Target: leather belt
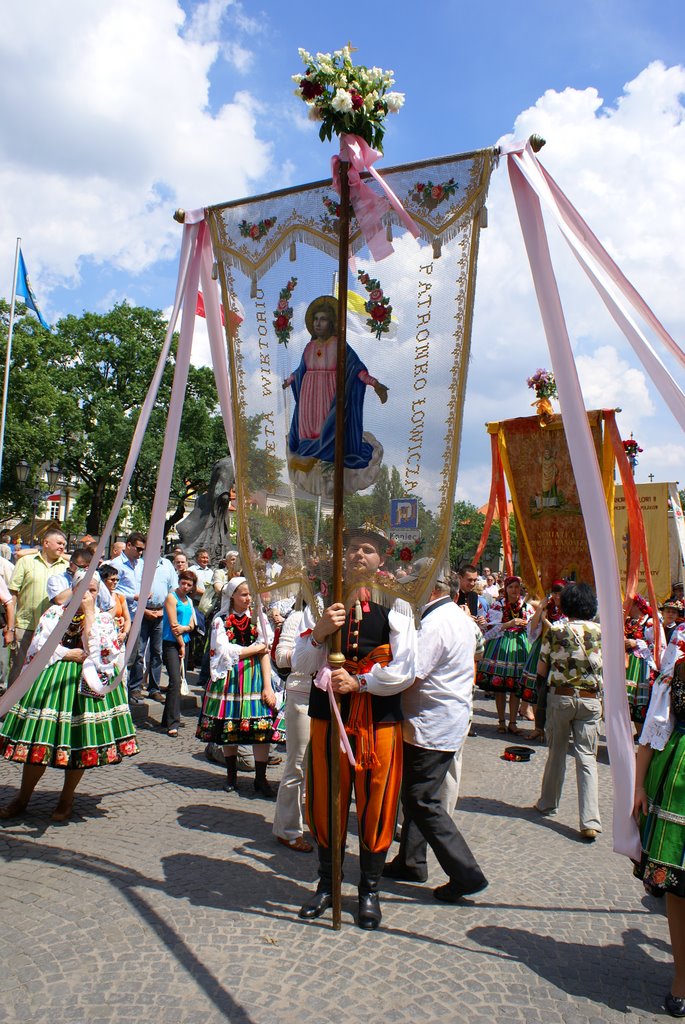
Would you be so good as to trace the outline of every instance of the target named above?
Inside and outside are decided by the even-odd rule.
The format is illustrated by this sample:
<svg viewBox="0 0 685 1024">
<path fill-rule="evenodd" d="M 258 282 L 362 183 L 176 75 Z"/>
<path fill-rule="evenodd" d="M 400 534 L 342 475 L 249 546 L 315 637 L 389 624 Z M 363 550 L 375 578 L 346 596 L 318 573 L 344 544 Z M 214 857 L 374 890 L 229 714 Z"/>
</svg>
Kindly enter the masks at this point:
<svg viewBox="0 0 685 1024">
<path fill-rule="evenodd" d="M 586 698 L 599 698 L 600 694 L 599 690 L 592 690 L 575 688 L 571 686 L 562 686 L 560 687 L 550 687 L 551 691 L 558 695 Z"/>
<path fill-rule="evenodd" d="M 147 604 L 146 606 L 146 610 L 162 610 L 164 606 L 160 604 Z"/>
</svg>

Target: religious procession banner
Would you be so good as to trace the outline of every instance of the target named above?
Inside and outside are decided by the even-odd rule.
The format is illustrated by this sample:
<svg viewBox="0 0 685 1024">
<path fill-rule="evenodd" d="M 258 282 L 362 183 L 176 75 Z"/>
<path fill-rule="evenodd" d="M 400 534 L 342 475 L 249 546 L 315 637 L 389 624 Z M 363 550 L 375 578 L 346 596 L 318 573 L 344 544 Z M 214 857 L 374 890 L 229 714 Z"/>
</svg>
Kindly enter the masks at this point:
<svg viewBox="0 0 685 1024">
<path fill-rule="evenodd" d="M 640 510 L 644 524 L 649 560 L 649 568 L 657 600 L 660 604 L 670 595 L 672 579 L 678 579 L 678 567 L 676 563 L 674 576 L 671 569 L 669 547 L 669 483 L 664 483 L 636 484 Z M 622 588 L 625 592 L 630 543 L 628 525 L 628 516 L 623 487 L 617 485 L 615 501 L 615 540 Z M 645 568 L 642 563 L 639 570 L 637 589 L 643 595 L 647 593 L 647 582 Z"/>
<path fill-rule="evenodd" d="M 226 323 L 235 425 L 237 514 L 244 564 L 253 564 L 257 589 L 293 590 L 304 584 L 305 592 L 329 585 L 336 402 L 345 398 L 345 527 L 353 528 L 367 521 L 389 533 L 391 500 L 412 498 L 418 501 L 418 537 L 413 543 L 392 546 L 374 586 L 377 600 L 402 596 L 413 603 L 424 595 L 426 578 L 402 587 L 387 570 L 448 549 L 469 353 L 479 234 L 494 156 L 492 149 L 389 169 L 381 175 L 413 221 L 412 231 L 389 204 L 381 218 L 387 255 L 377 263 L 371 257 L 354 209 L 350 224 L 345 394 L 336 394 L 336 339 L 341 313 L 338 302 L 339 199 L 331 179 L 210 208 L 207 213 L 225 308 L 235 311 Z M 361 181 L 382 200 L 379 184 L 363 172 Z"/>
<path fill-rule="evenodd" d="M 530 591 L 540 596 L 548 592 L 554 579 L 573 579 L 594 584 L 594 575 L 578 493 L 561 415 L 524 417 L 487 424 L 487 431 L 497 439 L 497 447 L 514 506 L 521 574 Z M 611 514 L 613 499 L 613 473 L 614 457 L 609 437 L 603 438 L 603 414 L 600 410 L 587 413 L 599 465 L 603 467 L 605 490 Z"/>
</svg>

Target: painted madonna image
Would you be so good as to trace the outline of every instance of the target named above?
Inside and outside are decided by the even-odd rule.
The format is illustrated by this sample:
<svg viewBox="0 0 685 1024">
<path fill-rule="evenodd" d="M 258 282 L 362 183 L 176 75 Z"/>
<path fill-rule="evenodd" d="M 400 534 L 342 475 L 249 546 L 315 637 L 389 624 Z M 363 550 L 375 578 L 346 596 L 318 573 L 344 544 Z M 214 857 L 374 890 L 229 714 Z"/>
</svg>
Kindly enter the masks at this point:
<svg viewBox="0 0 685 1024">
<path fill-rule="evenodd" d="M 293 483 L 310 494 L 332 497 L 336 404 L 336 364 L 338 301 L 334 296 L 324 295 L 312 301 L 306 311 L 305 322 L 311 339 L 306 345 L 299 366 L 283 382 L 283 389 L 291 388 L 295 402 L 287 445 L 288 466 Z M 363 411 L 366 389 L 372 387 L 382 404 L 387 403 L 388 389 L 370 374 L 349 343 L 346 347 L 345 416 L 345 493 L 353 493 L 371 487 L 380 469 L 383 453 L 383 447 L 372 434 L 363 429 Z"/>
</svg>

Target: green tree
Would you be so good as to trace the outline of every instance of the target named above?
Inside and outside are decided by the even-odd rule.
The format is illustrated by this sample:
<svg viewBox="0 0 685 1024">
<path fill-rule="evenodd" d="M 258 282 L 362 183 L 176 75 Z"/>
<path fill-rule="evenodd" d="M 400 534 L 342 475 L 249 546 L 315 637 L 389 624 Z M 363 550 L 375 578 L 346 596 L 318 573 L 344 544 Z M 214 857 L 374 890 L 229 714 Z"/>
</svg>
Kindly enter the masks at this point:
<svg viewBox="0 0 685 1024">
<path fill-rule="evenodd" d="M 44 330 L 32 316 L 18 316 L 14 333 L 1 511 L 28 512 L 27 495 L 17 484 L 12 467 L 23 457 L 34 467 L 56 460 L 67 477 L 80 479 L 79 490 L 70 519 L 74 524 L 82 522 L 88 533 L 99 534 L 119 484 L 140 410 L 162 348 L 167 325 L 161 312 L 123 303 L 105 314 L 85 313 L 81 317 L 69 316 L 59 321 L 53 332 Z M 214 461 L 228 453 L 211 369 L 190 367 L 172 484 L 172 499 L 177 507 L 166 526 L 182 516 L 185 499 L 207 486 Z M 162 450 L 176 350 L 174 341 L 128 495 L 140 525 L 149 521 L 156 477 Z M 0 302 L 0 344 L 3 360 L 7 334 L 8 304 Z"/>
<path fill-rule="evenodd" d="M 2 486 L 0 492 L 0 514 L 30 515 L 32 505 L 28 490 L 39 483 L 38 470 L 45 464 L 53 461 L 60 446 L 61 422 L 69 405 L 54 379 L 51 369 L 51 354 L 62 342 L 56 338 L 53 346 L 51 333 L 42 327 L 35 316 L 19 310 L 15 318 L 2 473 Z M 5 362 L 9 319 L 9 304 L 0 299 L 0 361 L 4 367 Z M 22 458 L 32 466 L 33 475 L 26 488 L 17 482 L 16 467 Z"/>
<path fill-rule="evenodd" d="M 474 504 L 466 501 L 458 501 L 454 503 L 450 548 L 450 563 L 453 568 L 457 568 L 472 559 L 478 547 L 482 534 L 485 521 L 485 517 Z M 485 562 L 498 562 L 501 543 L 501 537 L 499 526 L 494 522 L 482 557 Z"/>
</svg>

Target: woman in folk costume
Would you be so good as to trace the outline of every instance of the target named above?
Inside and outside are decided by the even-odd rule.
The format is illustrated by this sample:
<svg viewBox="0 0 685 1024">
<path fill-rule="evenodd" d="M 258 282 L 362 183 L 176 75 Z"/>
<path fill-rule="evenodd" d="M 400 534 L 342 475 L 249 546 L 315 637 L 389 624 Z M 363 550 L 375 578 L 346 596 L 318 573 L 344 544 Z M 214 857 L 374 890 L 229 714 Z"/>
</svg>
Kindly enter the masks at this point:
<svg viewBox="0 0 685 1024">
<path fill-rule="evenodd" d="M 64 785 L 52 821 L 66 822 L 72 814 L 74 794 L 85 769 L 120 763 L 124 757 L 136 754 L 139 749 L 123 683 L 119 682 L 124 663 L 124 649 L 116 623 L 109 613 L 98 611 L 96 604 L 101 580 L 96 574 L 84 596 L 79 611 L 66 628 L 62 619 L 64 607 L 53 603 L 40 619 L 28 652 L 26 665 L 32 660 L 56 628 L 66 631 L 49 664 L 39 675 L 28 691 L 9 711 L 0 728 L 0 753 L 4 758 L 24 765 L 19 793 L 9 804 L 0 809 L 0 818 L 6 819 L 22 815 L 47 766 L 64 770 Z M 75 585 L 83 577 L 82 571 L 74 576 Z"/>
<path fill-rule="evenodd" d="M 534 709 L 537 702 L 537 667 L 543 638 L 550 624 L 564 619 L 565 617 L 561 609 L 561 594 L 565 583 L 561 580 L 554 580 L 547 598 L 539 602 L 532 616 L 527 623 L 527 635 L 530 646 L 528 657 L 517 690 L 517 694 L 521 700 L 521 713 L 529 720 L 534 720 L 536 714 L 529 716 L 524 713 L 524 704 Z M 545 730 L 537 728 L 528 738 L 542 738 Z"/>
<path fill-rule="evenodd" d="M 251 597 L 245 577 L 234 577 L 224 587 L 221 610 L 213 621 L 210 644 L 210 679 L 204 696 L 196 733 L 198 739 L 223 745 L 226 763 L 227 777 L 224 789 L 228 792 L 236 790 L 238 744 L 252 744 L 255 763 L 255 794 L 272 799 L 275 795 L 266 779 L 269 745 L 274 738 L 274 723 L 272 715 L 276 700 L 271 683 L 271 666 L 269 652 L 258 627 L 250 618 Z"/>
<path fill-rule="evenodd" d="M 522 674 L 526 664 L 530 646 L 526 632 L 527 623 L 533 614 L 532 609 L 521 596 L 521 579 L 517 576 L 508 576 L 504 583 L 504 597 L 492 605 L 486 618 L 487 628 L 485 635 L 486 647 L 483 659 L 480 663 L 476 682 L 484 691 L 494 693 L 498 716 L 498 732 L 518 734 L 516 722 L 520 699 L 518 695 Z M 509 723 L 505 722 L 507 695 L 509 695 Z"/>
<path fill-rule="evenodd" d="M 665 999 L 665 1008 L 673 1017 L 685 1017 L 685 625 L 679 625 L 673 634 L 663 657 L 660 674 L 654 684 L 651 699 L 639 742 L 636 765 L 634 812 L 640 828 L 642 851 L 640 863 L 635 866 L 634 874 L 643 880 L 646 890 L 654 895 L 666 895 L 666 906 L 674 965 L 674 975 L 670 990 Z"/>
<path fill-rule="evenodd" d="M 329 638 L 340 629 L 344 666 L 331 671 L 331 690 L 340 697 L 340 714 L 357 763 L 353 768 L 346 755 L 331 749 L 331 710 L 328 692 L 313 684 L 309 704 L 311 736 L 307 759 L 307 821 L 318 847 L 319 879 L 317 890 L 300 909 L 299 916 L 306 921 L 320 917 L 332 904 L 333 881 L 332 872 L 330 776 L 333 756 L 340 759 L 341 841 L 344 855 L 350 800 L 354 790 L 358 824 L 360 872 L 357 923 L 361 929 L 376 930 L 381 922 L 379 884 L 387 854 L 394 836 L 402 772 L 402 717 L 400 693 L 415 681 L 416 633 L 410 606 L 398 599 L 388 609 L 372 600 L 364 585 L 382 568 L 391 542 L 383 531 L 367 523 L 345 534 L 344 570 L 346 586 L 352 589 L 348 610 L 342 602 L 330 605 L 316 621 L 312 609 L 307 609 L 291 662 L 294 671 L 311 678 L 326 666 Z"/>
<path fill-rule="evenodd" d="M 626 684 L 631 720 L 635 723 L 636 735 L 640 735 L 650 699 L 651 686 L 656 674 L 656 666 L 653 654 L 653 628 L 652 611 L 647 601 L 641 595 L 635 594 L 624 621 L 626 664 Z"/>
</svg>

